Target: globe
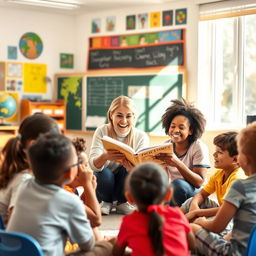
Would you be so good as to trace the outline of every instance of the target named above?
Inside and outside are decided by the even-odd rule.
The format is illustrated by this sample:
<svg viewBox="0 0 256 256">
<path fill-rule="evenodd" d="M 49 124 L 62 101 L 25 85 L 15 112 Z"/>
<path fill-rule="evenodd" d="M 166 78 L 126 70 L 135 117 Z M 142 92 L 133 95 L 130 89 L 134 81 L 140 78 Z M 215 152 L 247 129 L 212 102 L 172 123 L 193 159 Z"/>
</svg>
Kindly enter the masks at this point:
<svg viewBox="0 0 256 256">
<path fill-rule="evenodd" d="M 0 92 L 0 118 L 2 121 L 2 123 L 4 119 L 6 119 L 10 118 L 16 114 L 17 108 L 17 103 L 15 99 L 10 93 L 6 92 Z"/>
</svg>

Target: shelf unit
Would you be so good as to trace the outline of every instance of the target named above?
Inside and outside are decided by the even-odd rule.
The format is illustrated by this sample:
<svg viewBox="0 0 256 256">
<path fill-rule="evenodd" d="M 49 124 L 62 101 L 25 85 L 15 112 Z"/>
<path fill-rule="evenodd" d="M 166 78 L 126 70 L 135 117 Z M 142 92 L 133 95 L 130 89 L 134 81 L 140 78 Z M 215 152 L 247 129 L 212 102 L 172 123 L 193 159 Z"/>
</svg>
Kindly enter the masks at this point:
<svg viewBox="0 0 256 256">
<path fill-rule="evenodd" d="M 7 126 L 3 125 L 5 126 L 0 126 L 0 148 L 2 148 L 10 138 L 16 136 L 18 132 L 18 128 L 20 127 L 16 126 Z"/>
<path fill-rule="evenodd" d="M 21 120 L 22 120 L 27 116 L 38 112 L 43 113 L 55 119 L 58 124 L 60 129 L 65 132 L 66 126 L 66 113 L 65 104 L 64 100 L 60 100 L 53 102 L 37 102 L 31 101 L 27 99 L 22 99 L 21 102 Z"/>
</svg>

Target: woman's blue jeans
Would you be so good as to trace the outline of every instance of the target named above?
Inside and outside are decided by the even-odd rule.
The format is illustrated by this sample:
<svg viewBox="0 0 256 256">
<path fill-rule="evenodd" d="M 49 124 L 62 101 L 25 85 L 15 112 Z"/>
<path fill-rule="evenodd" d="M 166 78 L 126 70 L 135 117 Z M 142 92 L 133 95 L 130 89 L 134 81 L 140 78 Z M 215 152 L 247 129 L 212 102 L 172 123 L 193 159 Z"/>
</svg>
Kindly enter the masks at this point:
<svg viewBox="0 0 256 256">
<path fill-rule="evenodd" d="M 176 179 L 171 182 L 173 190 L 173 195 L 172 199 L 170 203 L 171 206 L 181 206 L 188 198 L 192 197 L 200 191 L 200 188 L 198 189 L 185 180 L 183 179 Z"/>
<path fill-rule="evenodd" d="M 122 166 L 119 166 L 113 173 L 109 168 L 105 168 L 100 172 L 94 172 L 95 175 L 97 179 L 97 185 L 96 192 L 97 198 L 99 202 L 103 201 L 112 203 L 115 199 L 119 203 L 123 203 L 127 202 L 127 201 L 124 195 L 124 185 L 125 179 L 128 174 L 127 170 Z"/>
</svg>

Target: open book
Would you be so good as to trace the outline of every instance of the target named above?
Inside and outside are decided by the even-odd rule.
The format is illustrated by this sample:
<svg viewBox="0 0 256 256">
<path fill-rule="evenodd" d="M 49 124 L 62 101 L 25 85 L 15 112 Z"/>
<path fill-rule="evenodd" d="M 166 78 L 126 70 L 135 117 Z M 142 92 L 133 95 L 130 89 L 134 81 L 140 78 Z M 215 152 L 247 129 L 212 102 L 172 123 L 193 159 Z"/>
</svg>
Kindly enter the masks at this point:
<svg viewBox="0 0 256 256">
<path fill-rule="evenodd" d="M 172 154 L 173 152 L 173 147 L 172 143 L 166 143 L 158 145 L 145 148 L 142 149 L 136 152 L 131 147 L 126 144 L 116 140 L 108 136 L 103 136 L 102 141 L 103 145 L 106 150 L 116 150 L 124 154 L 127 159 L 134 165 L 136 165 L 143 162 L 155 162 L 160 164 L 164 163 L 160 160 L 156 159 L 153 157 L 161 153 Z"/>
</svg>

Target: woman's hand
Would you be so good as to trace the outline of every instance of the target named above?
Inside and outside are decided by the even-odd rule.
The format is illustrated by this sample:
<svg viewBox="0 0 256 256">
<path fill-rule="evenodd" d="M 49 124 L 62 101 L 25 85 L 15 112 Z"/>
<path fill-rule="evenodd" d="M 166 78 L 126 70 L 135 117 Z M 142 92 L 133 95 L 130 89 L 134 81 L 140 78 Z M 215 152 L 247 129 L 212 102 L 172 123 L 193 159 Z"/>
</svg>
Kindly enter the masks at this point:
<svg viewBox="0 0 256 256">
<path fill-rule="evenodd" d="M 114 150 L 109 150 L 104 153 L 105 155 L 106 160 L 112 161 L 120 163 L 123 159 L 124 157 L 124 155 L 118 151 Z"/>
<path fill-rule="evenodd" d="M 130 172 L 134 167 L 134 166 L 130 161 L 125 158 L 124 159 L 121 164 L 125 167 L 128 172 Z"/>
</svg>

